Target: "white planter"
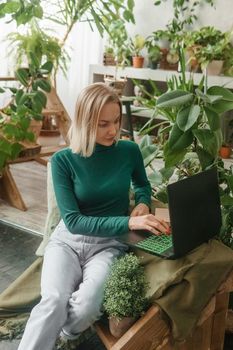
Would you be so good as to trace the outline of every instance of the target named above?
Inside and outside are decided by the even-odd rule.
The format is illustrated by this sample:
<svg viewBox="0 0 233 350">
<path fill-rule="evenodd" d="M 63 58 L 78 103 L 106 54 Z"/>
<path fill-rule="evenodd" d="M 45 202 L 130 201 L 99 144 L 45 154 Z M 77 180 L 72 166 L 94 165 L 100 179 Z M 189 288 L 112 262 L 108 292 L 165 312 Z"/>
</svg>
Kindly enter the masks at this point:
<svg viewBox="0 0 233 350">
<path fill-rule="evenodd" d="M 207 74 L 210 75 L 220 75 L 222 70 L 223 65 L 223 61 L 221 60 L 214 60 L 210 62 L 207 67 Z"/>
</svg>

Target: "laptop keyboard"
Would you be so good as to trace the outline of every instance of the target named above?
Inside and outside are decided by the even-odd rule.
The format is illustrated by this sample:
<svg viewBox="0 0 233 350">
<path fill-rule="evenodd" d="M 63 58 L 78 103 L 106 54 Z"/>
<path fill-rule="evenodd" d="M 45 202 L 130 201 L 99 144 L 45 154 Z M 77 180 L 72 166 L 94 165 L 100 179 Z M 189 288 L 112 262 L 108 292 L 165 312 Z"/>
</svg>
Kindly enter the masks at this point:
<svg viewBox="0 0 233 350">
<path fill-rule="evenodd" d="M 172 241 L 172 236 L 170 235 L 163 235 L 155 236 L 157 235 L 152 235 L 147 238 L 137 243 L 136 246 L 144 249 L 151 252 L 160 253 L 158 254 L 165 252 L 165 251 L 173 246 Z"/>
</svg>

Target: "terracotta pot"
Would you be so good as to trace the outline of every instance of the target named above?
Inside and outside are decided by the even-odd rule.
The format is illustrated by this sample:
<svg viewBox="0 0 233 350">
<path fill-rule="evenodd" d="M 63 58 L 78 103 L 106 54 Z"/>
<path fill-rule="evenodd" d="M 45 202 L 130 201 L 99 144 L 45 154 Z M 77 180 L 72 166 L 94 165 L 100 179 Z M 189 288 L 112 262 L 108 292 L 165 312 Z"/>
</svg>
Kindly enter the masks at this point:
<svg viewBox="0 0 233 350">
<path fill-rule="evenodd" d="M 142 68 L 143 66 L 144 61 L 144 57 L 140 56 L 133 56 L 132 59 L 133 63 L 133 67 L 136 68 Z"/>
<path fill-rule="evenodd" d="M 231 153 L 232 152 L 231 147 L 227 146 L 222 146 L 219 151 L 219 153 L 221 157 L 222 158 L 226 159 L 230 157 Z"/>
<path fill-rule="evenodd" d="M 119 338 L 120 337 L 135 323 L 136 319 L 132 317 L 124 317 L 123 319 L 119 319 L 114 317 L 111 317 L 109 320 L 109 326 L 110 332 L 115 338 Z"/>
</svg>

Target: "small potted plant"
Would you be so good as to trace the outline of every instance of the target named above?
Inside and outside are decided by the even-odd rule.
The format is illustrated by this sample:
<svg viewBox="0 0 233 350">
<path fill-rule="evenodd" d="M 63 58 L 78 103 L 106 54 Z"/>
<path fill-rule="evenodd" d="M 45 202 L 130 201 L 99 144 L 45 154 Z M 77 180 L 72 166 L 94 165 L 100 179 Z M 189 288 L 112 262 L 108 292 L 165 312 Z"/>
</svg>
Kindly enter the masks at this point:
<svg viewBox="0 0 233 350">
<path fill-rule="evenodd" d="M 216 75 L 220 74 L 225 60 L 229 51 L 231 47 L 229 40 L 230 40 L 230 32 L 223 32 L 213 27 L 206 26 L 197 31 L 190 32 L 186 37 L 187 50 L 192 53 L 191 59 L 196 58 L 203 71 L 206 67 L 208 75 Z"/>
<path fill-rule="evenodd" d="M 144 37 L 140 35 L 137 34 L 133 39 L 130 39 L 130 48 L 132 53 L 132 57 L 133 67 L 136 68 L 143 68 L 144 58 L 141 53 L 141 52 L 145 45 L 146 41 Z"/>
<path fill-rule="evenodd" d="M 113 264 L 111 272 L 106 282 L 104 292 L 104 308 L 109 318 L 109 327 L 112 335 L 117 338 L 121 337 L 142 314 L 148 306 L 148 299 L 146 298 L 146 294 L 148 287 L 145 276 L 143 266 L 140 265 L 140 260 L 133 253 L 129 253 L 118 259 Z"/>
<path fill-rule="evenodd" d="M 223 120 L 223 124 L 226 124 L 224 125 L 223 126 L 223 140 L 222 145 L 219 151 L 219 155 L 222 156 L 220 157 L 226 159 L 230 157 L 232 152 L 233 136 L 233 119 L 227 122 L 229 115 L 230 114 L 226 113 Z"/>
<path fill-rule="evenodd" d="M 129 56 L 130 56 L 128 35 L 126 29 L 124 20 L 120 19 L 115 20 L 109 23 L 109 31 L 108 42 L 107 46 L 108 50 L 105 50 L 104 61 L 106 65 L 115 65 L 115 72 L 114 76 L 108 76 L 104 77 L 105 83 L 113 88 L 118 95 L 122 95 L 125 86 L 128 79 L 124 78 L 118 77 L 118 67 L 124 68 L 125 66 L 130 64 Z"/>
<path fill-rule="evenodd" d="M 145 46 L 146 46 L 148 54 L 149 63 L 149 67 L 152 69 L 156 69 L 161 58 L 161 51 L 159 46 L 153 35 L 150 35 L 146 40 Z"/>
</svg>

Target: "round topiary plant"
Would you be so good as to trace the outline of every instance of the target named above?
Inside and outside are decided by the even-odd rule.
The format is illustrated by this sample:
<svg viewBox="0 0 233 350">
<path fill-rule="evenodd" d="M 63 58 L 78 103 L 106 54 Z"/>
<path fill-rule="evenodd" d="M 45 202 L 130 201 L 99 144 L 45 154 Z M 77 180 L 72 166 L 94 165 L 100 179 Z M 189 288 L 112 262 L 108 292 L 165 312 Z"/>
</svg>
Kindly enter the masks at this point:
<svg viewBox="0 0 233 350">
<path fill-rule="evenodd" d="M 110 330 L 114 336 L 118 337 L 122 335 L 129 327 L 123 330 L 118 329 L 117 333 L 111 329 L 111 319 L 116 319 L 117 326 L 120 328 L 120 320 L 131 317 L 133 319 L 130 325 L 139 317 L 141 316 L 148 306 L 148 301 L 146 294 L 148 287 L 148 283 L 146 280 L 143 266 L 141 266 L 139 258 L 132 253 L 130 253 L 123 256 L 114 262 L 112 266 L 111 272 L 106 282 L 104 292 L 104 308 L 110 319 Z"/>
</svg>

